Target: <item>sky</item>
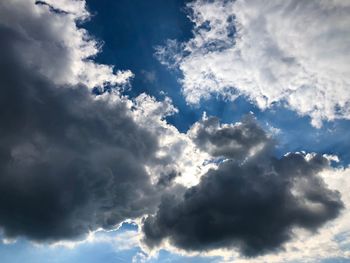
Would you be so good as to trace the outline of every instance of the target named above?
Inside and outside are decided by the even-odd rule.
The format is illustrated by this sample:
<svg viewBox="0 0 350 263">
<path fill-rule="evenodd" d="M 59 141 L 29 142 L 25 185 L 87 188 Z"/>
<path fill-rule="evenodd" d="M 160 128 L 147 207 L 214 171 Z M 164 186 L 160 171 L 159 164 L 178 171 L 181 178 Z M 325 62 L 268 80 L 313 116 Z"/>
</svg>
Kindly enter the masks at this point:
<svg viewBox="0 0 350 263">
<path fill-rule="evenodd" d="M 350 133 L 350 2 L 343 0 L 216 0 L 166 0 L 59 0 L 13 0 L 0 2 L 0 225 L 0 262 L 64 262 L 131 262 L 135 263 L 180 262 L 207 263 L 232 262 L 350 262 Z"/>
</svg>

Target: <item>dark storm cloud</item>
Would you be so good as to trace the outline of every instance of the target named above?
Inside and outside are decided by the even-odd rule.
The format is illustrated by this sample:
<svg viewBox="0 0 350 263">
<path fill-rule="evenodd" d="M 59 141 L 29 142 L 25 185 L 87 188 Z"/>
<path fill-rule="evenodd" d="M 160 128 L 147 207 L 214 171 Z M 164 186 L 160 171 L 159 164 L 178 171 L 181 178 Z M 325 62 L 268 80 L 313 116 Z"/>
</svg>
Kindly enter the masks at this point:
<svg viewBox="0 0 350 263">
<path fill-rule="evenodd" d="M 28 41 L 33 41 L 32 36 L 28 36 L 22 28 L 0 23 L 0 194 L 0 227 L 7 237 L 25 236 L 38 241 L 50 241 L 78 237 L 100 227 L 109 228 L 128 218 L 134 218 L 154 210 L 156 196 L 144 166 L 154 157 L 157 146 L 156 138 L 137 124 L 130 115 L 129 110 L 123 102 L 113 102 L 106 100 L 94 100 L 89 90 L 83 86 L 66 87 L 54 85 L 52 81 L 40 74 L 34 63 L 24 61 L 21 47 L 26 46 Z M 63 48 L 61 54 L 66 55 Z"/>
<path fill-rule="evenodd" d="M 178 173 L 174 170 L 173 170 L 168 173 L 164 173 L 160 174 L 159 179 L 157 183 L 157 185 L 165 187 L 170 185 L 174 180 L 174 179 L 181 174 Z"/>
<path fill-rule="evenodd" d="M 240 124 L 233 125 L 220 125 L 218 118 L 214 117 L 205 118 L 201 121 L 195 124 L 191 129 L 190 133 L 193 140 L 199 148 L 208 152 L 215 157 L 219 157 L 221 156 L 238 160 L 244 159 L 258 147 L 264 148 L 268 148 L 272 146 L 272 142 L 267 136 L 263 129 L 256 123 L 252 115 L 247 115 Z"/>
<path fill-rule="evenodd" d="M 338 192 L 329 190 L 317 173 L 329 166 L 329 161 L 321 155 L 306 155 L 299 153 L 292 153 L 279 158 L 274 158 L 268 148 L 259 151 L 255 151 L 255 155 L 248 157 L 249 152 L 256 144 L 273 145 L 268 137 L 252 118 L 248 117 L 242 123 L 230 127 L 222 128 L 216 119 L 210 118 L 198 124 L 195 139 L 199 145 L 211 144 L 208 150 L 216 156 L 221 155 L 232 158 L 221 163 L 217 170 L 211 170 L 202 177 L 199 184 L 186 190 L 183 196 L 166 195 L 163 199 L 155 216 L 148 216 L 144 222 L 143 229 L 145 236 L 144 241 L 150 247 L 158 246 L 166 237 L 174 245 L 186 250 L 195 250 L 199 251 L 227 247 L 237 247 L 246 256 L 255 256 L 280 249 L 284 242 L 291 238 L 291 230 L 297 226 L 313 231 L 329 220 L 336 217 L 343 206 Z"/>
</svg>

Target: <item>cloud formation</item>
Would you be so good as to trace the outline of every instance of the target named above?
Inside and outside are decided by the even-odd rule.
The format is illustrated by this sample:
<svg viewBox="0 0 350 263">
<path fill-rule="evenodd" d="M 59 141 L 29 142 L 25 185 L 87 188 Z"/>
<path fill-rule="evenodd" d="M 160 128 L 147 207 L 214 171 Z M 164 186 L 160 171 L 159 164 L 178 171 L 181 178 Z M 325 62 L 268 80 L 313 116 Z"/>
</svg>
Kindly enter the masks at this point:
<svg viewBox="0 0 350 263">
<path fill-rule="evenodd" d="M 169 40 L 167 47 L 158 47 L 156 54 L 164 64 L 177 67 L 183 74 L 182 82 L 184 95 L 189 103 L 196 104 L 212 95 L 221 95 L 232 101 L 242 94 L 263 110 L 279 103 L 304 116 L 310 116 L 313 125 L 320 128 L 323 120 L 350 119 L 350 96 L 348 90 L 350 83 L 350 69 L 348 65 L 350 50 L 350 21 L 349 17 L 350 3 L 346 1 L 332 1 L 322 0 L 300 1 L 296 0 L 278 1 L 261 0 L 213 1 L 197 0 L 187 5 L 191 13 L 190 17 L 194 25 L 193 33 L 194 37 L 184 44 Z"/>
<path fill-rule="evenodd" d="M 221 124 L 217 118 L 206 117 L 194 124 L 187 133 L 182 133 L 166 122 L 165 117 L 178 112 L 168 97 L 161 102 L 143 93 L 132 100 L 121 95 L 120 90 L 132 76 L 131 71 L 114 71 L 112 66 L 98 64 L 93 59 L 101 45 L 77 24 L 89 19 L 85 1 L 26 1 L 14 0 L 0 3 L 0 174 L 0 230 L 7 239 L 22 236 L 41 242 L 54 242 L 83 237 L 93 230 L 114 228 L 121 222 L 146 216 L 143 227 L 145 242 L 149 247 L 162 246 L 164 239 L 176 246 L 191 251 L 207 251 L 218 248 L 239 248 L 244 255 L 254 256 L 278 250 L 293 236 L 296 226 L 313 232 L 338 215 L 343 205 L 336 187 L 331 191 L 319 176 L 320 172 L 330 168 L 329 158 L 318 154 L 291 153 L 279 158 L 274 157 L 273 152 L 275 143 L 250 115 L 237 124 Z M 113 86 L 109 92 L 96 96 L 91 93 L 93 87 Z M 175 63 L 181 64 L 191 57 L 181 48 L 182 55 L 175 58 Z M 206 48 L 225 48 L 228 43 L 220 42 Z M 197 31 L 210 32 L 208 22 Z M 135 247 L 138 241 L 134 237 L 130 244 Z M 237 20 L 229 18 L 230 25 Z M 231 1 L 221 5 L 232 5 Z M 342 195 L 347 193 L 343 186 Z"/>
<path fill-rule="evenodd" d="M 265 148 L 271 147 L 274 143 L 268 137 L 264 130 L 259 127 L 252 115 L 248 115 L 243 120 L 243 122 L 234 124 L 225 124 L 221 125 L 218 118 L 214 117 L 204 117 L 201 122 L 195 123 L 189 131 L 189 134 L 198 147 L 216 157 L 224 157 L 243 161 L 242 160 L 256 154 L 256 152 Z"/>
<path fill-rule="evenodd" d="M 205 162 L 211 159 L 211 156 L 198 148 L 192 138 L 187 134 L 179 132 L 176 127 L 167 123 L 164 117 L 177 113 L 178 110 L 172 105 L 172 100 L 166 97 L 163 101 L 157 101 L 153 98 L 145 94 L 142 94 L 134 100 L 136 108 L 134 113 L 135 119 L 139 124 L 158 138 L 159 146 L 157 153 L 157 158 L 153 164 L 148 167 L 154 183 L 166 186 L 174 182 L 187 187 L 192 186 L 198 183 L 200 177 L 213 165 Z"/>
<path fill-rule="evenodd" d="M 29 66 L 36 70 L 36 71 L 56 84 L 60 85 L 67 84 L 72 85 L 83 84 L 90 88 L 98 86 L 108 85 L 119 86 L 126 85 L 133 74 L 129 71 L 119 71 L 113 72 L 112 66 L 95 63 L 92 58 L 100 51 L 101 44 L 88 34 L 85 29 L 78 27 L 78 24 L 90 18 L 87 10 L 85 1 L 80 0 L 74 1 L 69 0 L 59 1 L 47 1 L 15 0 L 13 1 L 2 1 L 0 4 L 0 24 L 2 28 L 10 28 L 16 31 L 21 40 L 14 43 L 19 51 L 16 55 L 21 58 L 23 65 Z"/>
<path fill-rule="evenodd" d="M 338 192 L 330 190 L 318 174 L 331 166 L 328 159 L 318 154 L 289 153 L 279 159 L 272 156 L 272 142 L 260 127 L 255 123 L 254 119 L 249 117 L 241 123 L 230 126 L 219 126 L 216 119 L 210 118 L 205 119 L 193 127 L 196 131 L 195 140 L 210 151 L 215 156 L 221 156 L 227 159 L 220 163 L 217 169 L 209 170 L 201 179 L 199 184 L 186 190 L 183 196 L 173 195 L 165 195 L 155 216 L 150 216 L 144 221 L 143 230 L 145 234 L 145 243 L 150 247 L 160 245 L 165 238 L 174 245 L 185 250 L 194 251 L 203 251 L 227 247 L 237 247 L 244 256 L 255 256 L 279 250 L 286 241 L 291 240 L 293 228 L 299 227 L 314 231 L 328 221 L 337 217 L 343 205 Z M 255 148 L 251 144 L 260 145 L 259 150 L 249 151 Z M 208 148 L 208 141 L 213 146 Z"/>
<path fill-rule="evenodd" d="M 25 236 L 38 241 L 54 241 L 82 236 L 98 228 L 112 228 L 126 219 L 139 217 L 154 210 L 156 203 L 155 199 L 157 195 L 145 166 L 153 160 L 159 145 L 157 138 L 135 121 L 129 101 L 116 91 L 96 97 L 92 95 L 90 88 L 96 85 L 102 86 L 106 83 L 98 78 L 104 76 L 109 84 L 122 84 L 112 72 L 110 66 L 100 65 L 85 59 L 90 53 L 80 46 L 82 45 L 89 49 L 95 44 L 91 39 L 85 40 L 85 32 L 75 26 L 75 15 L 58 12 L 43 4 L 34 5 L 33 1 L 6 1 L 0 4 L 0 84 L 1 90 L 0 107 L 0 227 L 7 237 Z M 75 70 L 84 71 L 86 75 L 76 74 Z M 88 72 L 92 65 L 94 74 Z"/>
</svg>

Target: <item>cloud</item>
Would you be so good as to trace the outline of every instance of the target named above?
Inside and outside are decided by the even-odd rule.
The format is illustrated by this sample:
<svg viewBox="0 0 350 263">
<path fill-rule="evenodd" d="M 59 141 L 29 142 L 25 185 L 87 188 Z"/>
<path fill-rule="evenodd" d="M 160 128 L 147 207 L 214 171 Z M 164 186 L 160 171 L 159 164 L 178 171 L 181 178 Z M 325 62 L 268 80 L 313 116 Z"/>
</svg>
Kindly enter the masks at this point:
<svg viewBox="0 0 350 263">
<path fill-rule="evenodd" d="M 161 246 L 167 238 L 176 247 L 199 252 L 237 247 L 246 255 L 259 255 L 285 247 L 290 253 L 289 241 L 299 227 L 314 232 L 339 214 L 343 206 L 337 188 L 348 199 L 342 184 L 330 189 L 318 175 L 330 168 L 330 157 L 317 154 L 290 153 L 280 158 L 273 157 L 274 142 L 250 115 L 237 124 L 221 124 L 217 118 L 206 117 L 194 124 L 187 133 L 181 133 L 165 120 L 166 116 L 178 113 L 169 97 L 160 102 L 145 94 L 132 99 L 122 96 L 120 91 L 133 75 L 130 71 L 116 71 L 110 66 L 96 63 L 93 58 L 100 49 L 100 44 L 77 24 L 90 18 L 84 1 L 16 1 L 0 2 L 0 128 L 0 229 L 6 241 L 22 236 L 40 242 L 55 242 L 72 245 L 76 239 L 89 236 L 97 229 L 114 229 L 124 220 L 134 219 L 138 222 L 147 214 L 143 227 L 147 246 Z M 122 235 L 121 239 L 133 239 L 122 246 L 137 246 L 140 232 Z M 107 92 L 97 96 L 92 94 L 92 88 L 106 85 L 114 87 Z M 183 63 L 184 58 L 179 57 L 176 63 Z M 345 227 L 338 230 L 343 232 L 349 229 Z M 111 240 L 100 238 L 101 242 Z"/>
<path fill-rule="evenodd" d="M 119 71 L 113 72 L 113 67 L 108 65 L 98 64 L 93 61 L 93 57 L 100 51 L 101 44 L 88 34 L 86 30 L 76 25 L 90 18 L 87 10 L 85 1 L 79 0 L 73 1 L 69 0 L 59 1 L 38 1 L 24 0 L 13 0 L 0 3 L 0 24 L 2 28 L 9 28 L 14 29 L 18 33 L 17 37 L 22 39 L 14 43 L 19 51 L 16 55 L 21 58 L 23 65 L 29 66 L 36 70 L 42 75 L 58 85 L 62 85 L 67 84 L 72 85 L 83 84 L 90 88 L 106 85 L 121 86 L 128 84 L 129 79 L 134 75 L 129 71 Z M 61 12 L 55 12 L 52 10 L 61 10 Z"/>
<path fill-rule="evenodd" d="M 338 192 L 330 190 L 318 174 L 330 167 L 330 160 L 318 154 L 289 153 L 280 158 L 273 157 L 271 146 L 272 142 L 259 126 L 255 123 L 253 119 L 248 117 L 239 124 L 228 126 L 220 126 L 215 118 L 207 118 L 193 127 L 196 131 L 195 140 L 215 155 L 228 158 L 218 165 L 217 169 L 210 169 L 201 179 L 199 184 L 187 189 L 183 195 L 164 195 L 156 215 L 147 217 L 143 226 L 145 237 L 144 241 L 150 247 L 161 245 L 164 238 L 178 248 L 191 251 L 205 251 L 214 249 L 235 247 L 245 256 L 255 256 L 278 251 L 284 243 L 292 239 L 292 230 L 297 226 L 314 232 L 328 221 L 337 217 L 343 205 Z M 254 142 L 256 146 L 262 144 L 258 151 L 252 151 Z"/>
<path fill-rule="evenodd" d="M 146 166 L 154 161 L 158 146 L 158 138 L 137 123 L 133 114 L 130 101 L 119 94 L 117 90 L 96 97 L 92 95 L 90 88 L 96 85 L 104 85 L 106 81 L 99 81 L 99 77 L 106 77 L 108 84 L 121 84 L 111 72 L 111 68 L 85 59 L 92 54 L 89 50 L 95 45 L 93 39 L 85 39 L 86 33 L 75 26 L 76 15 L 62 13 L 52 10 L 46 5 L 34 5 L 33 1 L 8 1 L 0 3 L 0 85 L 1 89 L 0 106 L 0 226 L 6 237 L 24 236 L 37 241 L 53 241 L 80 237 L 98 228 L 108 229 L 129 218 L 139 217 L 154 210 L 157 203 L 157 190 L 152 185 Z M 75 71 L 84 71 L 92 68 L 93 74 L 87 70 L 85 77 Z"/>
<path fill-rule="evenodd" d="M 211 160 L 211 156 L 198 148 L 192 139 L 188 134 L 180 133 L 176 128 L 166 122 L 165 117 L 179 112 L 172 104 L 171 99 L 167 97 L 162 101 L 157 101 L 153 98 L 143 93 L 135 99 L 135 119 L 139 124 L 158 138 L 159 148 L 156 155 L 157 159 L 148 168 L 152 177 L 152 181 L 157 184 L 167 186 L 172 183 L 177 183 L 187 187 L 192 186 L 198 183 L 199 178 L 210 168 L 214 165 L 205 161 Z"/>
<path fill-rule="evenodd" d="M 198 146 L 201 149 L 208 152 L 215 157 L 221 157 L 232 158 L 238 160 L 242 160 L 253 155 L 258 151 L 273 145 L 272 142 L 268 137 L 264 130 L 258 126 L 253 116 L 249 115 L 244 118 L 243 123 L 237 123 L 234 125 L 225 124 L 221 125 L 218 118 L 214 117 L 204 117 L 201 122 L 198 122 L 193 125 L 189 131 L 189 135 Z"/>
<path fill-rule="evenodd" d="M 165 65 L 178 68 L 183 74 L 182 82 L 184 94 L 188 103 L 196 104 L 214 94 L 218 94 L 232 101 L 242 95 L 252 101 L 262 110 L 281 104 L 304 116 L 310 116 L 313 125 L 320 128 L 323 120 L 350 119 L 350 96 L 348 90 L 350 83 L 350 69 L 348 65 L 350 50 L 350 21 L 349 17 L 350 3 L 346 1 L 328 1 L 324 0 L 300 1 L 296 0 L 278 1 L 257 0 L 217 1 L 197 0 L 186 5 L 191 13 L 190 18 L 194 24 L 193 37 L 188 42 L 180 44 L 173 40 L 169 41 L 167 47 L 158 47 L 156 55 Z"/>
<path fill-rule="evenodd" d="M 128 219 L 134 219 L 156 211 L 162 192 L 183 192 L 186 185 L 194 185 L 210 165 L 203 165 L 203 161 L 208 155 L 198 150 L 190 138 L 165 121 L 165 117 L 177 112 L 169 98 L 159 101 L 143 93 L 132 100 L 120 94 L 120 90 L 132 74 L 127 72 L 114 74 L 111 66 L 98 64 L 90 57 L 98 52 L 96 41 L 77 25 L 89 17 L 84 1 L 65 1 L 58 3 L 54 1 L 13 1 L 0 4 L 0 74 L 1 95 L 0 100 L 0 179 L 0 227 L 8 240 L 21 235 L 36 241 L 49 242 L 80 238 L 97 229 L 109 229 Z M 113 86 L 109 92 L 96 96 L 91 92 L 93 87 Z"/>
<path fill-rule="evenodd" d="M 350 257 L 349 243 L 350 223 L 350 210 L 348 209 L 350 204 L 350 196 L 348 191 L 350 184 L 350 168 L 331 168 L 325 170 L 319 174 L 330 189 L 338 191 L 340 193 L 345 206 L 338 217 L 334 220 L 327 223 L 315 233 L 299 229 L 293 230 L 293 240 L 285 244 L 284 248 L 285 249 L 274 254 L 263 255 L 255 258 L 245 258 L 239 257 L 228 251 L 221 251 L 221 255 L 227 255 L 225 262 L 251 263 L 270 262 L 278 263 L 283 262 L 322 262 L 323 259 L 333 259 L 336 261 L 347 262 Z"/>
<path fill-rule="evenodd" d="M 3 86 L 0 106 L 2 127 L 1 131 L 0 166 L 1 175 L 0 186 L 0 223 L 8 236 L 26 235 L 36 239 L 66 238 L 78 235 L 99 227 L 111 227 L 127 218 L 141 216 L 152 207 L 153 202 L 147 201 L 153 192 L 148 175 L 144 166 L 155 154 L 157 147 L 157 139 L 135 122 L 122 101 L 112 101 L 115 97 L 94 100 L 85 87 L 57 87 L 30 72 L 23 72 L 16 64 L 16 74 L 1 67 L 1 72 L 8 74 L 6 82 L 0 80 L 0 85 Z M 10 62 L 2 60 L 8 68 Z"/>
</svg>

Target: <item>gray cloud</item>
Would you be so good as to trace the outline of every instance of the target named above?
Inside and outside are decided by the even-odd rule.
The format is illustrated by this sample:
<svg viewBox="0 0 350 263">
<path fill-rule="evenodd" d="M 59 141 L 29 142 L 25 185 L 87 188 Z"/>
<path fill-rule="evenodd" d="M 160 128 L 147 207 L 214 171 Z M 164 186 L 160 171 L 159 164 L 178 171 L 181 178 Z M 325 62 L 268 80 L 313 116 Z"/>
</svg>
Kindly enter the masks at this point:
<svg viewBox="0 0 350 263">
<path fill-rule="evenodd" d="M 25 236 L 38 241 L 52 241 L 79 237 L 100 227 L 110 228 L 128 218 L 134 218 L 153 211 L 157 203 L 155 199 L 157 195 L 151 183 L 144 166 L 151 161 L 158 146 L 157 138 L 135 122 L 127 105 L 114 93 L 105 98 L 95 99 L 88 88 L 82 85 L 69 86 L 55 84 L 50 77 L 38 68 L 41 57 L 32 57 L 33 63 L 27 60 L 22 47 L 43 43 L 59 47 L 56 40 L 56 35 L 47 28 L 36 36 L 27 34 L 34 30 L 25 30 L 21 27 L 3 22 L 0 26 L 0 87 L 1 91 L 0 104 L 0 227 L 7 237 Z M 55 60 L 57 55 L 61 61 L 70 51 L 63 47 L 57 49 L 50 59 Z M 60 72 L 65 71 L 57 64 L 54 69 Z"/>
<path fill-rule="evenodd" d="M 252 118 L 245 119 L 242 123 L 231 126 L 221 127 L 215 118 L 208 118 L 195 126 L 197 143 L 217 156 L 220 155 L 231 158 L 219 164 L 217 169 L 209 170 L 201 179 L 199 184 L 186 190 L 183 196 L 168 195 L 164 196 L 156 215 L 147 217 L 144 222 L 143 229 L 145 236 L 144 241 L 150 247 L 158 246 L 165 237 L 174 245 L 183 249 L 200 251 L 226 247 L 237 247 L 244 256 L 254 256 L 278 250 L 287 241 L 291 238 L 293 227 L 301 227 L 312 231 L 316 230 L 327 221 L 336 217 L 343 206 L 339 193 L 328 189 L 318 173 L 329 166 L 329 161 L 324 157 L 318 154 L 310 155 L 299 153 L 291 153 L 279 158 L 273 157 L 271 147 L 260 151 L 256 151 L 252 156 L 248 150 L 254 148 L 254 144 L 273 145 L 268 137 Z"/>
<path fill-rule="evenodd" d="M 23 236 L 38 241 L 53 241 L 78 238 L 97 228 L 111 228 L 126 219 L 152 214 L 144 222 L 145 242 L 152 247 L 160 244 L 163 239 L 169 238 L 174 245 L 190 250 L 200 250 L 236 246 L 246 255 L 255 255 L 277 249 L 290 238 L 293 227 L 298 226 L 315 231 L 320 225 L 337 216 L 342 205 L 338 192 L 329 190 L 317 175 L 319 171 L 329 166 L 328 160 L 319 155 L 290 154 L 278 159 L 271 154 L 274 143 L 250 116 L 236 125 L 221 125 L 216 118 L 207 118 L 194 125 L 187 136 L 160 119 L 159 115 L 174 111 L 169 102 L 159 103 L 146 96 L 138 97 L 144 106 L 134 105 L 139 111 L 130 112 L 130 104 L 116 93 L 93 98 L 90 87 L 107 84 L 126 84 L 129 74 L 113 75 L 111 67 L 94 63 L 89 57 L 97 53 L 95 43 L 85 31 L 76 27 L 74 11 L 61 12 L 63 4 L 56 6 L 52 1 L 36 6 L 30 1 L 14 0 L 0 3 L 0 187 L 0 228 L 7 237 Z M 186 179 L 191 171 L 200 174 L 204 157 L 192 143 L 213 156 L 227 158 L 215 170 L 211 170 L 204 175 L 198 185 L 187 189 L 183 186 L 176 185 L 177 179 Z M 79 5 L 84 1 L 78 1 L 71 8 L 79 10 L 80 16 L 88 15 Z M 157 156 L 160 148 L 162 156 Z M 148 171 L 152 171 L 152 181 Z"/>
<path fill-rule="evenodd" d="M 189 132 L 190 135 L 199 148 L 210 153 L 213 157 L 221 157 L 219 156 L 241 160 L 246 158 L 250 155 L 254 154 L 254 151 L 263 150 L 268 150 L 273 144 L 262 128 L 258 126 L 252 115 L 246 115 L 242 122 L 235 125 L 220 125 L 219 119 L 215 117 L 204 118 L 203 120 L 194 124 L 191 128 Z M 260 146 L 261 150 L 256 148 Z"/>
</svg>

